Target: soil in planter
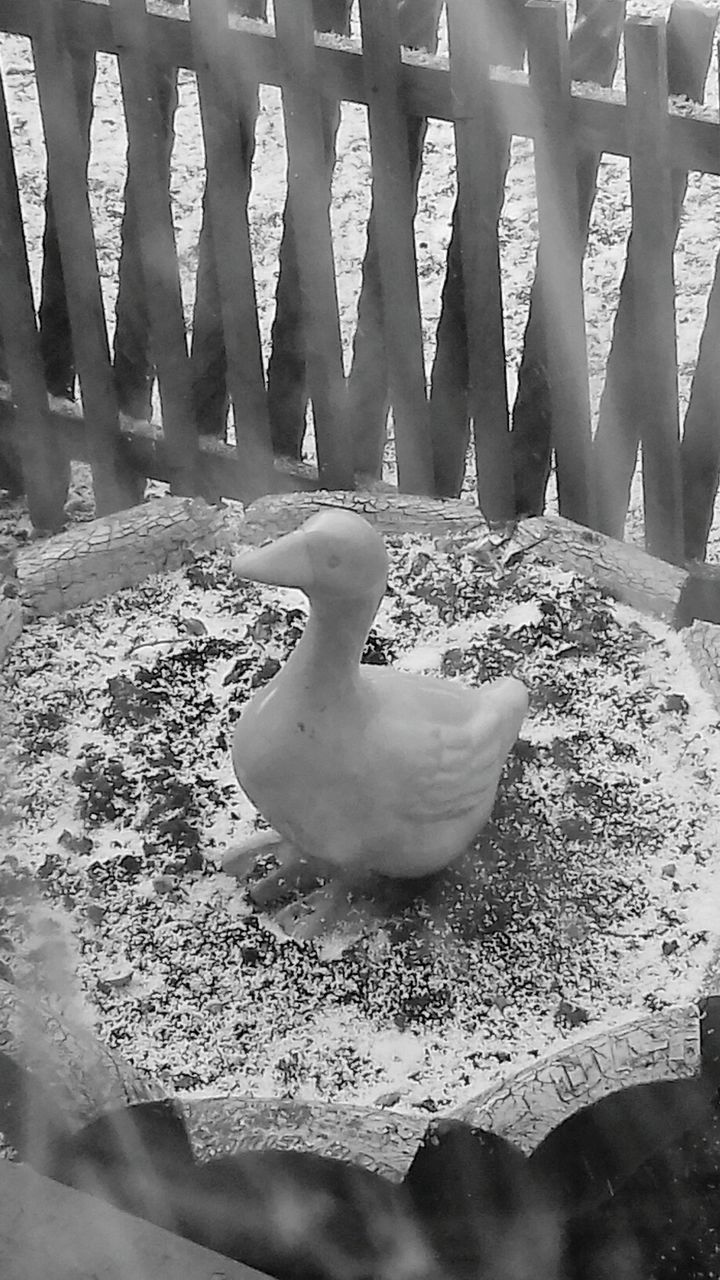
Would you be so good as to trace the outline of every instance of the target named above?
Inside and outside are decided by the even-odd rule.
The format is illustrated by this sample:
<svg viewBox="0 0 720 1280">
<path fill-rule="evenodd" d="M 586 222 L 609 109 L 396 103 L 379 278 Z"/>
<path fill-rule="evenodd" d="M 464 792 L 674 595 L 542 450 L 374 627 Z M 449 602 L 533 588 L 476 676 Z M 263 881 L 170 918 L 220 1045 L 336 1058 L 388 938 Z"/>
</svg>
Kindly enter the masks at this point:
<svg viewBox="0 0 720 1280">
<path fill-rule="evenodd" d="M 177 1088 L 369 1102 L 386 1099 L 431 1111 L 463 1100 L 506 1070 L 508 1061 L 543 1050 L 563 1030 L 695 996 L 718 929 L 712 906 L 720 859 L 714 835 L 720 821 L 720 740 L 717 711 L 699 685 L 679 636 L 552 566 L 503 563 L 486 544 L 391 538 L 391 579 L 364 658 L 474 683 L 503 674 L 519 674 L 531 689 L 531 713 L 504 775 L 492 820 L 465 858 L 403 899 L 389 895 L 380 921 L 314 942 L 289 941 L 216 866 L 224 849 L 255 830 L 255 816 L 232 775 L 229 749 L 234 722 L 249 695 L 272 676 L 299 638 L 306 610 L 300 593 L 236 583 L 221 555 L 63 616 L 32 623 L 15 645 L 0 676 L 15 742 L 15 776 L 8 788 L 0 932 L 0 960 L 17 983 L 53 991 L 61 1004 L 81 995 L 105 1040 Z"/>
</svg>

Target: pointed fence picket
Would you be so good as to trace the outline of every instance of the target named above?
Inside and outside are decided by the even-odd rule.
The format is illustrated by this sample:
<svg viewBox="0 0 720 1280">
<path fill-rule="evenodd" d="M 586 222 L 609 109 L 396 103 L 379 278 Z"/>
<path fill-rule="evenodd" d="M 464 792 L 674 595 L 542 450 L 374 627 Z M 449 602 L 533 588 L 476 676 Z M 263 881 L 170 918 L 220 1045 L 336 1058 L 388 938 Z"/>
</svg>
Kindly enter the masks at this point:
<svg viewBox="0 0 720 1280">
<path fill-rule="evenodd" d="M 132 185 L 127 197 L 131 200 L 144 286 L 144 304 L 148 313 L 163 416 L 164 431 L 173 492 L 193 494 L 193 459 L 196 435 L 190 412 L 191 382 L 180 279 L 168 185 L 166 180 L 163 108 L 160 99 L 159 80 L 168 73 L 153 55 L 144 0 L 110 0 L 111 25 L 118 54 L 120 78 L 128 132 L 129 169 Z"/>
<path fill-rule="evenodd" d="M 103 513 L 136 501 L 140 481 L 124 456 L 110 359 L 87 184 L 88 141 L 78 117 L 73 71 L 71 14 L 60 6 L 43 4 L 38 8 L 32 36 L 33 50 L 48 159 L 48 170 L 70 326 L 87 424 L 87 452 L 91 463 L 97 511 Z"/>
<path fill-rule="evenodd" d="M 196 311 L 192 353 L 198 371 L 197 386 L 208 383 L 206 395 L 198 397 L 196 408 L 199 428 L 203 431 L 202 404 L 217 400 L 217 385 L 226 379 L 233 406 L 236 447 L 241 465 L 244 449 L 260 482 L 271 488 L 272 452 L 247 207 L 250 190 L 254 130 L 258 106 L 258 88 L 249 65 L 243 68 L 243 77 L 238 77 L 227 47 L 228 0 L 190 0 L 191 27 L 206 155 L 207 177 L 206 203 L 209 216 L 209 232 L 201 242 L 197 277 L 203 269 L 210 279 L 198 281 L 198 296 L 203 298 L 203 312 Z M 219 396 L 218 415 L 222 423 L 226 412 L 226 394 Z"/>
<path fill-rule="evenodd" d="M 451 85 L 456 107 L 455 125 L 458 192 L 458 228 L 466 331 L 467 373 L 467 396 L 465 413 L 473 421 L 477 487 L 480 504 L 488 519 L 501 521 L 513 518 L 515 506 L 509 424 L 498 230 L 498 220 L 508 156 L 506 133 L 493 117 L 489 59 L 490 31 L 478 21 L 470 0 L 454 0 L 449 9 Z M 436 441 L 436 465 L 442 466 L 442 439 Z"/>
<path fill-rule="evenodd" d="M 495 468 L 482 465 L 487 447 L 479 420 L 475 427 L 476 464 L 479 499 L 490 503 L 493 512 L 502 512 L 508 503 L 515 512 L 518 500 L 512 477 L 504 474 L 508 444 L 503 438 L 508 429 L 504 334 L 496 311 L 499 303 L 502 320 L 502 294 L 498 251 L 499 225 L 510 158 L 511 128 L 499 111 L 489 67 L 495 63 L 514 68 L 522 65 L 526 44 L 523 9 L 516 4 L 498 21 L 503 11 L 478 10 L 467 0 L 459 0 L 448 11 L 451 40 L 450 72 L 453 95 L 461 107 L 455 118 L 456 147 L 460 196 L 454 210 L 431 381 L 430 398 L 436 489 L 443 496 L 459 493 L 465 470 L 470 426 L 474 411 L 469 402 L 470 381 L 469 360 L 471 348 L 477 376 L 488 384 L 477 388 L 477 401 L 484 391 L 488 397 L 481 407 L 498 456 Z M 469 340 L 470 307 L 466 307 L 464 281 L 467 276 L 469 299 L 476 292 L 476 308 L 488 307 L 488 324 L 477 315 Z M 461 234 L 459 205 L 466 198 L 465 231 Z M 497 490 L 492 483 L 493 469 L 500 475 Z"/>
<path fill-rule="evenodd" d="M 300 305 L 304 326 L 309 391 L 313 402 L 320 482 L 330 488 L 352 488 L 352 472 L 348 442 L 346 395 L 329 211 L 330 199 L 329 176 L 324 157 L 323 122 L 320 93 L 314 73 L 315 52 L 311 6 L 304 0 L 276 0 L 275 12 L 283 75 L 283 96 L 288 155 L 288 212 L 296 261 Z"/>
<path fill-rule="evenodd" d="M 593 524 L 594 502 L 591 462 L 591 430 L 589 384 L 582 284 L 582 244 L 571 103 L 569 59 L 565 34 L 565 7 L 561 0 L 530 0 L 526 10 L 531 94 L 541 106 L 534 139 L 539 231 L 538 266 L 538 299 L 543 337 L 543 360 L 547 371 L 560 505 L 565 515 L 584 524 Z"/>
<path fill-rule="evenodd" d="M 399 485 L 408 492 L 427 493 L 432 490 L 432 459 L 425 380 L 422 330 L 413 224 L 415 202 L 411 167 L 408 152 L 407 126 L 401 98 L 401 63 L 397 14 L 395 0 L 359 0 L 363 40 L 363 66 L 368 104 L 375 221 L 381 282 L 382 318 L 386 349 L 388 388 L 394 416 Z"/>
<path fill-rule="evenodd" d="M 642 410 L 636 407 L 638 388 L 636 371 L 640 355 L 634 344 L 638 326 L 636 318 L 635 281 L 647 266 L 643 259 L 646 244 L 656 243 L 658 231 L 636 219 L 633 225 L 607 366 L 595 443 L 596 470 L 598 478 L 598 527 L 613 536 L 621 536 L 628 505 L 631 481 L 637 458 Z M 667 64 L 667 80 L 656 86 L 654 115 L 650 117 L 650 128 L 664 128 L 666 93 L 701 100 L 708 71 L 717 12 L 696 6 L 680 4 L 673 7 L 667 26 L 665 58 L 659 49 L 654 60 L 655 73 L 662 75 L 662 64 Z M 674 247 L 677 238 L 688 181 L 687 171 L 672 169 L 670 173 L 670 195 L 672 214 L 666 209 L 667 233 Z M 649 38 L 662 44 L 662 28 L 658 28 L 656 37 Z M 648 85 L 644 90 L 647 104 L 651 90 Z M 641 151 L 644 142 L 639 138 L 637 150 Z M 641 70 L 646 79 L 653 71 Z M 675 436 L 675 424 L 669 430 Z M 636 165 L 635 182 L 639 181 Z M 676 357 L 669 351 L 671 362 Z M 674 459 L 670 466 L 676 470 Z"/>
<path fill-rule="evenodd" d="M 358 299 L 357 320 L 353 341 L 351 366 L 348 377 L 349 409 L 355 471 L 362 475 L 380 474 L 385 447 L 390 403 L 388 354 L 384 340 L 382 279 L 378 238 L 378 216 L 376 206 L 376 193 L 379 189 L 374 186 L 367 228 L 367 246 L 362 266 L 362 282 Z M 397 27 L 393 26 L 393 39 L 399 36 L 400 43 L 406 47 L 426 49 L 433 54 L 437 48 L 437 32 L 441 0 L 423 0 L 419 3 L 398 4 Z M 404 112 L 401 105 L 411 179 L 412 222 L 416 211 L 418 190 L 428 119 Z M 401 75 L 403 69 L 400 64 L 395 71 Z"/>
<path fill-rule="evenodd" d="M 518 374 L 518 385 L 512 415 L 512 439 L 517 509 L 523 513 L 536 514 L 544 510 L 552 460 L 553 412 L 549 394 L 547 370 L 543 355 L 543 325 L 539 300 L 541 280 L 537 273 L 531 291 L 528 320 Z M 602 5 L 580 2 L 569 44 L 568 54 L 572 79 L 610 87 L 616 70 L 625 12 L 625 0 L 612 0 Z M 576 163 L 581 241 L 586 247 L 602 153 L 592 149 L 577 151 Z"/>
<path fill-rule="evenodd" d="M 44 388 L 44 375 L 31 288 L 10 129 L 3 85 L 0 79 L 0 167 L 3 177 L 0 188 L 0 330 L 5 336 L 5 356 L 14 399 L 19 453 L 19 469 L 26 478 L 27 501 L 31 518 L 36 527 L 54 530 L 62 526 L 69 479 L 69 468 L 48 421 L 47 397 Z"/>
</svg>

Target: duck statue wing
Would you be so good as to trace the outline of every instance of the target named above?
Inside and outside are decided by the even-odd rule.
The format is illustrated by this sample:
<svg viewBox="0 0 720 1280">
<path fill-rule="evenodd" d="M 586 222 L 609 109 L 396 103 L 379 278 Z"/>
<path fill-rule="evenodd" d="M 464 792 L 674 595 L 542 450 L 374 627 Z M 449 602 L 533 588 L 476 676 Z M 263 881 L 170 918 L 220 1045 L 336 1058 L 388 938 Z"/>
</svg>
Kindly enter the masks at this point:
<svg viewBox="0 0 720 1280">
<path fill-rule="evenodd" d="M 434 725 L 424 743 L 418 742 L 417 768 L 411 808 L 417 819 L 425 821 L 441 820 L 463 811 L 475 809 L 487 791 L 493 797 L 506 757 L 517 737 L 528 703 L 526 688 L 517 680 L 508 679 L 495 682 L 473 696 L 474 710 L 470 718 L 460 725 Z"/>
<path fill-rule="evenodd" d="M 427 841 L 428 849 L 458 843 L 457 853 L 490 817 L 502 768 L 528 709 L 528 693 L 523 683 L 510 677 L 492 683 L 477 691 L 443 681 L 427 681 L 421 686 L 419 704 L 409 709 L 403 724 L 403 745 L 391 732 L 385 740 L 386 751 L 395 755 L 397 774 L 402 775 L 402 784 L 393 787 L 392 806 L 395 820 L 413 831 L 419 848 Z M 382 768 L 384 752 L 380 750 L 377 765 Z"/>
</svg>

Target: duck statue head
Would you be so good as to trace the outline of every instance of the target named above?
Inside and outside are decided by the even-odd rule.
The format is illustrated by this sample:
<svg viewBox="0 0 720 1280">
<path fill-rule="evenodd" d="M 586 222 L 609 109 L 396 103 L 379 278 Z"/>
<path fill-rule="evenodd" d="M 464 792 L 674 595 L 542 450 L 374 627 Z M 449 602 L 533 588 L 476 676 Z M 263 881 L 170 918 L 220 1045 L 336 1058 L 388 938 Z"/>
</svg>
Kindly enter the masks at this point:
<svg viewBox="0 0 720 1280">
<path fill-rule="evenodd" d="M 475 688 L 462 683 L 361 664 L 362 650 L 387 584 L 388 559 L 384 541 L 368 521 L 354 512 L 330 507 L 312 516 L 301 528 L 262 548 L 245 551 L 233 560 L 233 570 L 242 579 L 300 589 L 309 597 L 309 617 L 302 637 L 282 669 L 246 706 L 233 733 L 233 766 L 242 787 L 275 832 L 283 849 L 282 884 L 286 884 L 291 863 L 298 862 L 352 879 L 371 873 L 400 878 L 422 877 L 438 871 L 463 852 L 490 816 L 502 768 L 528 709 L 527 688 L 510 676 Z M 225 856 L 224 870 L 239 876 L 249 869 L 258 851 L 255 842 Z"/>
<path fill-rule="evenodd" d="M 304 591 L 311 601 L 376 598 L 376 608 L 386 588 L 389 563 L 386 549 L 382 539 L 367 520 L 353 512 L 338 508 L 329 508 L 310 517 L 300 528 L 261 548 L 249 550 L 234 558 L 232 568 L 237 576 L 259 582 L 298 588 Z"/>
<path fill-rule="evenodd" d="M 326 680 L 333 674 L 342 680 L 354 678 L 370 627 L 386 589 L 389 561 L 383 540 L 366 520 L 352 512 L 341 509 L 331 508 L 309 518 L 300 529 L 266 546 L 246 552 L 234 559 L 232 567 L 237 576 L 258 582 L 301 589 L 310 601 L 309 632 L 301 651 L 308 660 L 314 658 L 326 664 Z"/>
</svg>

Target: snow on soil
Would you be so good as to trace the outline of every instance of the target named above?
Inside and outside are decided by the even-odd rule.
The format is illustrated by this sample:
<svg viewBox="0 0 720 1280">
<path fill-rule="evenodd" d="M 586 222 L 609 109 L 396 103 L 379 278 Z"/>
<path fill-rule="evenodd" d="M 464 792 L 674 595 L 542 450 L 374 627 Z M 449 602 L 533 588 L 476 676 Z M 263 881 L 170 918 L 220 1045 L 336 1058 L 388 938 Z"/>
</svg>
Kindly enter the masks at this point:
<svg viewBox="0 0 720 1280">
<path fill-rule="evenodd" d="M 391 584 L 366 650 L 366 660 L 476 682 L 512 672 L 528 681 L 532 711 L 504 776 L 494 817 L 469 854 L 436 880 L 387 894 L 382 922 L 308 943 L 287 939 L 216 866 L 223 848 L 254 831 L 255 815 L 233 777 L 228 755 L 233 724 L 248 696 L 271 676 L 301 633 L 305 608 L 301 593 L 237 583 L 221 554 L 67 615 L 35 622 L 13 647 L 0 677 L 16 749 L 15 778 L 6 800 L 5 858 L 0 861 L 7 946 L 0 956 L 17 979 L 76 1003 L 81 992 L 106 1041 L 178 1089 L 397 1104 L 431 1110 L 464 1101 L 506 1070 L 586 1025 L 697 996 L 719 929 L 713 888 L 720 868 L 720 724 L 675 632 L 605 598 L 556 567 L 504 565 L 475 542 L 461 546 L 393 539 Z"/>
<path fill-rule="evenodd" d="M 384 1099 L 429 1109 L 458 1102 L 557 1039 L 625 1012 L 696 995 L 717 933 L 718 716 L 700 688 L 676 634 L 608 601 L 556 570 L 495 571 L 469 555 L 401 541 L 393 547 L 393 586 L 378 622 L 372 656 L 470 681 L 515 669 L 533 690 L 533 711 L 504 779 L 495 816 L 472 858 L 408 903 L 389 903 L 387 925 L 354 942 L 297 943 L 280 938 L 215 867 L 221 849 L 253 828 L 254 816 L 231 774 L 228 746 L 232 723 L 253 686 L 265 680 L 296 638 L 302 597 L 233 584 L 220 557 L 60 618 L 31 624 L 0 672 L 0 830 L 0 971 L 54 992 L 62 1003 L 82 1001 L 107 1041 L 178 1088 L 365 1101 Z M 597 408 L 629 233 L 628 164 L 610 155 L 603 159 L 584 272 L 593 407 Z M 345 361 L 350 357 L 370 196 L 366 112 L 350 103 L 344 107 L 331 205 Z M 112 330 L 126 145 L 115 60 L 99 56 L 89 182 L 104 297 Z M 681 402 L 685 406 L 719 239 L 718 178 L 692 174 L 675 258 Z M 250 209 L 260 326 L 268 354 L 285 190 L 284 133 L 280 94 L 263 89 Z M 517 139 L 500 227 L 510 396 L 514 389 L 535 262 L 537 231 L 531 144 Z M 431 365 L 455 186 L 452 128 L 437 120 L 428 127 L 416 229 L 426 360 Z M 34 289 L 39 289 L 44 191 L 44 147 L 27 40 L 0 36 L 0 66 L 8 99 Z M 203 153 L 194 76 L 181 71 L 171 190 L 186 315 L 191 319 L 203 183 Z M 10 533 L 28 536 L 22 505 L 4 503 L 0 523 Z M 82 479 L 74 496 L 74 519 L 92 514 Z M 641 502 L 636 490 L 627 536 L 641 537 Z M 630 12 L 666 12 L 663 4 L 635 1 Z M 708 104 L 717 109 L 717 73 L 710 69 Z"/>
</svg>

